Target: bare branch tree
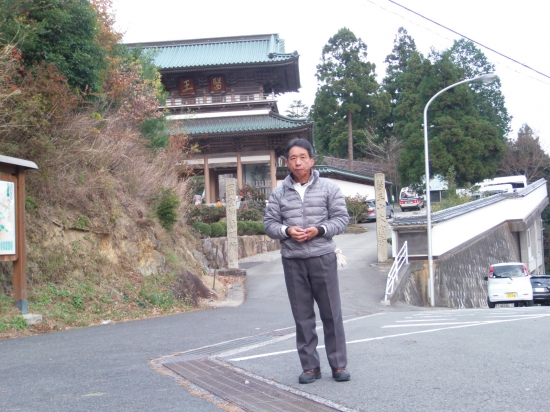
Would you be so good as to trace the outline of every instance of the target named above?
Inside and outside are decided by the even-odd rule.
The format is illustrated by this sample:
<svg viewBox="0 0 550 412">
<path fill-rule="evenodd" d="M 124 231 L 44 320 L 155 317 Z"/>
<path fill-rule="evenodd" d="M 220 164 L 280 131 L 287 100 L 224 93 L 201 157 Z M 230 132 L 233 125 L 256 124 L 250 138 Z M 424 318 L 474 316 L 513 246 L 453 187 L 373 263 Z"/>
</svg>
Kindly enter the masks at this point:
<svg viewBox="0 0 550 412">
<path fill-rule="evenodd" d="M 509 140 L 507 143 L 507 152 L 505 157 L 499 166 L 499 173 L 505 175 L 525 175 L 528 181 L 534 181 L 547 176 L 550 165 L 550 156 L 544 150 L 542 146 L 538 134 L 525 123 L 518 132 L 518 136 L 516 140 Z"/>
<path fill-rule="evenodd" d="M 388 180 L 392 181 L 395 185 L 399 185 L 399 175 L 397 167 L 398 164 L 399 154 L 402 148 L 402 142 L 394 135 L 388 137 L 381 140 L 376 134 L 373 128 L 368 128 L 357 131 L 357 133 L 361 135 L 364 140 L 354 146 L 365 156 L 365 158 L 376 163 L 380 164 L 382 169 L 384 170 Z"/>
</svg>

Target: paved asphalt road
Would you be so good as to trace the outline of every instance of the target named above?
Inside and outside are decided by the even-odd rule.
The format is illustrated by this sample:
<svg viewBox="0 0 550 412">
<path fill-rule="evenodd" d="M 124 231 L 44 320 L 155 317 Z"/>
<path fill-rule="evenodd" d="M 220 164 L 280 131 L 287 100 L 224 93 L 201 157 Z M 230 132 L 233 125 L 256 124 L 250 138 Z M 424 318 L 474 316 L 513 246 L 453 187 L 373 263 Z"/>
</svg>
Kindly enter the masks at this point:
<svg viewBox="0 0 550 412">
<path fill-rule="evenodd" d="M 283 388 L 341 406 L 336 409 L 371 411 L 531 411 L 550 410 L 550 403 L 546 388 L 550 373 L 545 360 L 545 344 L 550 338 L 550 311 L 547 307 L 456 310 L 417 308 L 402 304 L 386 307 L 378 303 L 383 295 L 387 266 L 372 265 L 376 260 L 374 223 L 369 223 L 370 232 L 358 235 L 343 235 L 336 238 L 348 260 L 348 265 L 339 271 L 349 355 L 350 382 L 336 383 L 331 378 L 324 354 L 321 348 L 323 378 L 311 385 L 299 385 L 296 380 L 300 370 L 292 333 L 293 322 L 285 290 L 280 260 L 259 264 L 249 269 L 246 283 L 247 295 L 245 302 L 239 306 L 204 310 L 152 319 L 99 326 L 18 339 L 0 341 L 0 411 L 220 411 L 216 405 L 186 390 L 184 380 L 153 366 L 169 356 L 211 345 L 236 340 L 231 353 L 217 357 L 218 361 L 279 384 Z M 287 335 L 246 348 L 239 346 L 239 339 L 256 337 L 281 328 L 289 328 Z"/>
</svg>

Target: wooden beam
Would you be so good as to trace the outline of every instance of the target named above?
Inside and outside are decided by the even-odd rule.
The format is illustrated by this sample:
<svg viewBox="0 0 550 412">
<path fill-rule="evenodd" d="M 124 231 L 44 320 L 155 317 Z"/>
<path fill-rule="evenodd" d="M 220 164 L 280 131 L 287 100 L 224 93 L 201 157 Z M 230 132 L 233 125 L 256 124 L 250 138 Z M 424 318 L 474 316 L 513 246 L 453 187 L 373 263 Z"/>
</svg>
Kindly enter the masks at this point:
<svg viewBox="0 0 550 412">
<path fill-rule="evenodd" d="M 215 172 L 211 173 L 211 185 L 212 191 L 211 196 L 213 200 L 213 202 L 217 202 L 218 199 L 221 200 L 221 198 L 219 186 L 219 172 Z"/>
</svg>

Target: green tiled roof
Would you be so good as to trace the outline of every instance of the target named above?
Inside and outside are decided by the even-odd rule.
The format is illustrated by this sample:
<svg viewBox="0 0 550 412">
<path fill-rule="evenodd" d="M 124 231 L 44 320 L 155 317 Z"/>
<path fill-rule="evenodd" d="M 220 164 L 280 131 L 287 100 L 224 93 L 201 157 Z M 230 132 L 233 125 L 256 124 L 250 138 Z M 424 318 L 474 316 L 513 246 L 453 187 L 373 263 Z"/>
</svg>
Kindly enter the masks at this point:
<svg viewBox="0 0 550 412">
<path fill-rule="evenodd" d="M 351 172 L 347 170 L 340 169 L 324 165 L 314 165 L 314 168 L 318 170 L 321 175 L 334 175 L 345 176 L 350 178 L 354 178 L 359 180 L 363 180 L 367 181 L 374 182 L 374 177 L 368 176 L 364 174 L 360 173 Z M 393 183 L 386 180 L 385 183 L 386 185 L 390 185 Z"/>
<path fill-rule="evenodd" d="M 365 183 L 370 185 L 374 185 L 374 177 L 365 175 L 365 174 L 353 172 L 324 165 L 320 164 L 316 164 L 312 167 L 320 172 L 318 173 L 323 177 L 338 178 L 342 180 L 360 183 Z M 277 178 L 280 179 L 284 178 L 291 171 L 286 167 L 277 167 Z M 386 180 L 385 184 L 391 186 L 392 182 Z"/>
<path fill-rule="evenodd" d="M 267 35 L 258 35 L 218 38 L 132 44 L 127 46 L 140 46 L 144 48 L 156 50 L 155 64 L 164 69 L 176 69 L 238 65 L 282 63 L 298 59 L 298 53 L 285 53 L 284 42 L 276 33 Z"/>
<path fill-rule="evenodd" d="M 269 132 L 292 131 L 303 130 L 312 127 L 313 122 L 303 119 L 294 119 L 271 112 L 269 114 L 263 115 L 238 116 L 232 117 L 208 118 L 201 118 L 188 120 L 183 122 L 182 126 L 189 135 L 212 135 L 219 134 L 252 133 L 256 132 L 263 133 Z"/>
</svg>

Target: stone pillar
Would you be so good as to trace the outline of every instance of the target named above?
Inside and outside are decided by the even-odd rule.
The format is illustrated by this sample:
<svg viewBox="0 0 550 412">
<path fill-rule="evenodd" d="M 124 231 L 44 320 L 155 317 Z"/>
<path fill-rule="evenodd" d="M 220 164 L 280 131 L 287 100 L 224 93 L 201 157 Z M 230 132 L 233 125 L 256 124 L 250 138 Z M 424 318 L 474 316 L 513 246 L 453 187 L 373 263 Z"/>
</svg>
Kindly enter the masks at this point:
<svg viewBox="0 0 550 412">
<path fill-rule="evenodd" d="M 208 162 L 208 155 L 204 155 L 204 174 L 205 194 L 205 201 L 208 205 L 208 203 L 212 203 L 212 200 L 210 194 L 210 174 Z"/>
<path fill-rule="evenodd" d="M 378 259 L 379 263 L 387 261 L 388 257 L 387 232 L 386 208 L 385 183 L 385 175 L 382 173 L 375 173 L 375 189 L 376 211 L 376 227 L 377 237 Z"/>
<path fill-rule="evenodd" d="M 241 154 L 239 153 L 237 153 L 237 182 L 239 191 L 241 188 L 242 190 L 243 184 L 242 167 L 241 158 Z"/>
<path fill-rule="evenodd" d="M 225 178 L 226 186 L 226 209 L 227 231 L 227 236 L 228 248 L 227 253 L 228 269 L 238 269 L 239 266 L 238 261 L 238 248 L 237 227 L 236 194 L 236 182 L 234 178 Z"/>
<path fill-rule="evenodd" d="M 277 185 L 276 178 L 276 167 L 275 156 L 275 152 L 274 150 L 270 150 L 270 170 L 271 188 L 272 192 L 276 187 Z"/>
</svg>

